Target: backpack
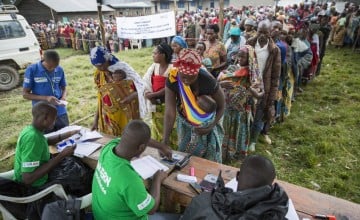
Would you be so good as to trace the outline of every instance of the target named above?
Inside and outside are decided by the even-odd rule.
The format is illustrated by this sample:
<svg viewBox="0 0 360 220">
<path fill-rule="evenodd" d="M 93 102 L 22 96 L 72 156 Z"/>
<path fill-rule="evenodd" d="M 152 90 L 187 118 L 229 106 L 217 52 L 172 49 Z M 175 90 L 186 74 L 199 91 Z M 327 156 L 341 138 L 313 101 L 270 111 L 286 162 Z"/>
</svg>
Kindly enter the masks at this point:
<svg viewBox="0 0 360 220">
<path fill-rule="evenodd" d="M 72 157 L 67 157 L 62 160 L 60 164 L 51 171 L 48 176 L 49 179 L 48 184 L 53 184 L 58 183 L 62 185 L 66 193 L 79 197 L 87 194 L 91 192 L 92 180 L 93 174 L 93 170 L 87 166 L 78 158 L 71 156 Z"/>
<path fill-rule="evenodd" d="M 60 200 L 50 203 L 45 206 L 42 214 L 41 219 L 46 220 L 50 219 L 53 220 L 80 220 L 81 212 L 80 213 L 81 200 L 75 199 L 76 198 L 71 198 L 68 200 Z"/>
<path fill-rule="evenodd" d="M 288 208 L 288 197 L 281 187 L 275 183 L 273 187 L 268 185 L 256 188 L 249 189 L 237 192 L 232 192 L 232 189 L 226 188 L 220 173 L 215 187 L 212 192 L 204 192 L 192 199 L 191 203 L 186 209 L 182 217 L 182 220 L 259 220 L 257 219 L 266 220 L 278 220 L 287 219 L 285 218 Z"/>
</svg>

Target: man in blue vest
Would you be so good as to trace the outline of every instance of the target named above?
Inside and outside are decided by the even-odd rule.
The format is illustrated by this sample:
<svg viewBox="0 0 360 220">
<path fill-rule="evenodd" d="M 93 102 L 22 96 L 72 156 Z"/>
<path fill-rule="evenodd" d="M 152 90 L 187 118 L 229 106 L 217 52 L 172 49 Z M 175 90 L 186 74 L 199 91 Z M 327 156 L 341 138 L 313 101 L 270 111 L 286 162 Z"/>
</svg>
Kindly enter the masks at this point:
<svg viewBox="0 0 360 220">
<path fill-rule="evenodd" d="M 59 65 L 60 58 L 58 53 L 53 50 L 48 50 L 44 52 L 43 60 L 42 60 L 35 64 L 30 65 L 26 70 L 24 78 L 23 87 L 23 97 L 26 99 L 32 100 L 32 105 L 33 105 L 40 101 L 46 101 L 56 106 L 57 110 L 57 116 L 56 120 L 55 125 L 52 131 L 58 130 L 69 125 L 69 121 L 66 108 L 66 82 L 65 75 L 63 69 Z"/>
</svg>

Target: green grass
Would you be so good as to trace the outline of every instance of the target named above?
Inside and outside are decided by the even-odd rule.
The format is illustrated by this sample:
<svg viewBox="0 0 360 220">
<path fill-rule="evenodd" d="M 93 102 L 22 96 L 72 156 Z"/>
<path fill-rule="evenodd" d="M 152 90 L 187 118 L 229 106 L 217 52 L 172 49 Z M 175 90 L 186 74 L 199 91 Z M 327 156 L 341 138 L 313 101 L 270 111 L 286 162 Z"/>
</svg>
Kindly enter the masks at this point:
<svg viewBox="0 0 360 220">
<path fill-rule="evenodd" d="M 291 110 L 291 114 L 284 123 L 275 125 L 270 132 L 270 136 L 274 142 L 271 146 L 261 143 L 257 145 L 257 153 L 267 156 L 274 161 L 279 179 L 309 188 L 316 189 L 312 182 L 317 183 L 320 187 L 319 191 L 349 200 L 360 203 L 360 167 L 359 163 L 360 153 L 359 145 L 360 141 L 359 131 L 360 127 L 360 119 L 359 114 L 360 104 L 360 54 L 356 54 L 347 49 L 337 50 L 329 48 L 325 59 L 321 75 L 305 87 L 305 93 L 298 96 Z M 96 106 L 96 92 L 93 80 L 94 69 L 91 65 L 88 56 L 70 49 L 59 49 L 62 58 L 61 63 L 66 73 L 68 84 L 69 117 L 72 122 L 95 112 Z M 22 128 L 31 122 L 31 102 L 23 99 L 21 95 L 22 87 L 0 94 L 0 159 L 15 148 L 17 137 Z M 152 62 L 151 54 L 152 48 L 123 52 L 116 54 L 120 59 L 127 62 L 138 72 L 143 75 Z M 0 171 L 11 169 L 13 165 L 13 157 L 0 162 Z M 92 117 L 79 123 L 84 126 L 90 126 L 92 122 Z M 239 167 L 238 163 L 231 164 Z"/>
</svg>

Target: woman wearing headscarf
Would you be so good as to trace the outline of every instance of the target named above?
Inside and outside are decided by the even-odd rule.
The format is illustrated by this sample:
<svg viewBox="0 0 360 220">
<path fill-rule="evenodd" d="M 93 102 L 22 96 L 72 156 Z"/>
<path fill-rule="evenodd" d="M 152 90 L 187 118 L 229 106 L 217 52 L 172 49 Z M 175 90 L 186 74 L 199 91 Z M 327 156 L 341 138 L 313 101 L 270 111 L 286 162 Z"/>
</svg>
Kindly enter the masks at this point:
<svg viewBox="0 0 360 220">
<path fill-rule="evenodd" d="M 91 62 L 96 68 L 94 75 L 94 79 L 98 92 L 97 96 L 98 100 L 98 105 L 92 129 L 97 129 L 106 134 L 117 136 L 121 135 L 122 130 L 131 119 L 142 117 L 146 114 L 146 109 L 141 107 L 146 106 L 143 96 L 144 86 L 141 79 L 138 75 L 128 64 L 121 62 L 105 48 L 101 46 L 97 46 L 91 50 L 90 56 Z M 127 79 L 126 81 L 120 80 L 116 80 L 112 73 L 120 70 L 124 74 L 123 78 Z M 134 104 L 133 99 L 128 98 L 128 96 L 136 91 L 139 98 Z M 135 105 L 139 102 L 138 106 Z"/>
<path fill-rule="evenodd" d="M 162 43 L 155 47 L 152 54 L 154 63 L 149 67 L 146 73 L 143 78 L 143 80 L 146 86 L 144 93 L 149 112 L 151 112 L 151 130 L 152 138 L 158 141 L 162 141 L 162 136 L 164 120 L 165 103 L 165 83 L 172 65 L 171 63 L 173 50 L 167 43 Z M 173 132 L 171 135 L 170 145 L 172 146 L 176 145 L 176 132 Z"/>
<path fill-rule="evenodd" d="M 188 46 L 186 42 L 183 37 L 179 36 L 175 36 L 172 40 L 171 43 L 171 47 L 173 51 L 173 53 L 171 63 L 174 63 L 178 57 L 179 54 L 182 49 L 187 48 L 188 48 Z"/>
<path fill-rule="evenodd" d="M 177 118 L 178 150 L 187 153 L 221 163 L 222 159 L 221 152 L 222 154 L 221 146 L 223 135 L 223 130 L 219 122 L 223 114 L 225 105 L 223 92 L 216 80 L 206 72 L 206 70 L 201 68 L 201 57 L 195 51 L 188 49 L 184 49 L 180 52 L 178 60 L 174 63 L 174 67 L 170 71 L 169 76 L 166 82 L 165 95 L 165 112 L 163 136 L 165 144 L 169 143 L 170 134 Z"/>
<path fill-rule="evenodd" d="M 212 62 L 212 70 L 211 74 L 216 78 L 220 72 L 222 70 L 226 68 L 227 62 L 227 52 L 225 47 L 224 44 L 217 39 L 218 38 L 219 28 L 217 24 L 212 24 L 207 27 L 206 33 L 207 37 L 207 41 L 205 41 L 206 47 L 206 49 L 204 55 L 205 58 L 210 58 Z"/>
<path fill-rule="evenodd" d="M 255 111 L 254 107 L 256 99 L 261 97 L 264 93 L 264 87 L 262 77 L 260 73 L 255 52 L 253 47 L 247 45 L 243 47 L 234 55 L 235 59 L 234 65 L 229 66 L 226 71 L 221 72 L 218 78 L 221 86 L 224 89 L 226 105 L 223 122 L 224 130 L 224 137 L 222 145 L 223 151 L 223 160 L 228 161 L 232 159 L 237 159 L 241 156 L 246 157 L 250 140 L 251 120 Z"/>
</svg>

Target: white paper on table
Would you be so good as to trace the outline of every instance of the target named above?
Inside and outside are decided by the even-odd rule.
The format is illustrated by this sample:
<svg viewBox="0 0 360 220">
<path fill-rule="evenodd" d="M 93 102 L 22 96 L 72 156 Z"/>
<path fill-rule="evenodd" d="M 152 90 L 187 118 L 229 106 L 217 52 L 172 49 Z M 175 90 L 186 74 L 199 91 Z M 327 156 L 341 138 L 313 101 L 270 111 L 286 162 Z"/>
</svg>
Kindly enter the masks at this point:
<svg viewBox="0 0 360 220">
<path fill-rule="evenodd" d="M 79 133 L 76 134 L 69 138 L 74 139 L 76 143 L 84 142 L 90 140 L 98 139 L 103 137 L 99 132 L 95 131 L 90 131 L 89 129 L 83 128 L 82 128 Z"/>
<path fill-rule="evenodd" d="M 57 137 L 59 135 L 65 134 L 66 132 L 75 131 L 80 131 L 82 127 L 80 126 L 74 125 L 70 125 L 72 126 L 68 126 L 61 129 L 57 131 L 46 134 L 44 136 L 47 138 Z"/>
<path fill-rule="evenodd" d="M 74 155 L 80 157 L 88 156 L 101 147 L 101 144 L 89 142 L 80 142 L 82 143 L 77 143 L 76 149 L 75 150 Z"/>
<path fill-rule="evenodd" d="M 291 199 L 289 197 L 288 206 L 288 211 L 286 215 L 286 218 L 290 220 L 299 220 L 299 218 L 296 211 L 293 203 Z M 238 182 L 237 182 L 236 178 L 234 178 L 229 181 L 229 182 L 225 184 L 225 187 L 230 188 L 235 192 L 237 191 Z"/>
<path fill-rule="evenodd" d="M 151 177 L 159 170 L 167 171 L 169 168 L 162 164 L 150 155 L 146 155 L 148 156 L 145 156 L 135 160 L 132 160 L 131 163 L 132 167 L 136 170 L 139 175 L 145 180 Z"/>
<path fill-rule="evenodd" d="M 226 182 L 225 187 L 229 188 L 233 190 L 233 192 L 236 192 L 237 190 L 238 183 L 236 179 L 237 178 L 235 178 L 231 179 L 227 184 Z"/>
<path fill-rule="evenodd" d="M 288 211 L 285 217 L 290 220 L 299 220 L 299 217 L 296 211 L 293 203 L 291 199 L 289 197 L 288 206 Z"/>
</svg>

